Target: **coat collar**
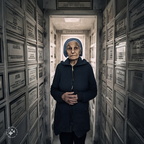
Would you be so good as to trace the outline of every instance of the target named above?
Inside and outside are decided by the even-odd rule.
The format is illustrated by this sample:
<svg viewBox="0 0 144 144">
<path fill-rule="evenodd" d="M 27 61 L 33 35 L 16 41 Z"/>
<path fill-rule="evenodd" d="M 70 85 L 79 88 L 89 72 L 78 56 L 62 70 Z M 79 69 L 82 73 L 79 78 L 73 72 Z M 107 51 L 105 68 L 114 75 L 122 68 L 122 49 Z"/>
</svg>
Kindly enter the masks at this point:
<svg viewBox="0 0 144 144">
<path fill-rule="evenodd" d="M 77 63 L 73 66 L 77 66 L 84 65 L 88 63 L 85 59 L 83 59 L 80 57 L 79 56 Z M 65 61 L 61 61 L 62 64 L 65 65 L 70 65 L 70 59 L 68 57 Z"/>
</svg>

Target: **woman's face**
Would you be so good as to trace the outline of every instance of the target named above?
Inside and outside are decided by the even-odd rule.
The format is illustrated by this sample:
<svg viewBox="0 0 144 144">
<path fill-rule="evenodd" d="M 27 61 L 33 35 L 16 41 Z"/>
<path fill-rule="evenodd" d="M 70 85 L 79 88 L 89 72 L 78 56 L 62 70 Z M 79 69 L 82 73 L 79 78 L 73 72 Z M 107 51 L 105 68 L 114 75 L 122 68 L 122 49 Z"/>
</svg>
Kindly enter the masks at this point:
<svg viewBox="0 0 144 144">
<path fill-rule="evenodd" d="M 80 52 L 80 48 L 79 43 L 76 42 L 76 41 L 72 41 L 68 43 L 67 46 L 67 50 L 68 58 L 71 60 L 75 60 L 79 58 Z"/>
</svg>

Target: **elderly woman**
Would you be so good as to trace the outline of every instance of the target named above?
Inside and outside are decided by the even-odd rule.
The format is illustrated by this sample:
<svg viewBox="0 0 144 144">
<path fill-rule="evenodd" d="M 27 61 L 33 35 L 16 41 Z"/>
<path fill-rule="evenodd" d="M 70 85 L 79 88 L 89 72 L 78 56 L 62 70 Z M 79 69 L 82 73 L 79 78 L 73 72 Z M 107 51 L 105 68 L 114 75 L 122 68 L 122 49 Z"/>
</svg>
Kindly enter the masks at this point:
<svg viewBox="0 0 144 144">
<path fill-rule="evenodd" d="M 96 81 L 94 77 L 93 71 L 91 66 L 86 60 L 81 58 L 83 50 L 82 45 L 80 40 L 75 38 L 70 38 L 65 42 L 63 50 L 64 54 L 65 57 L 69 57 L 63 62 L 63 61 L 59 63 L 56 69 L 55 75 L 54 78 L 51 88 L 51 94 L 56 101 L 56 105 L 54 121 L 54 131 L 57 136 L 59 133 L 59 136 L 61 144 L 73 144 L 84 144 L 85 142 L 86 134 L 90 129 L 89 107 L 89 100 L 93 99 L 96 95 L 97 94 L 97 90 Z"/>
</svg>

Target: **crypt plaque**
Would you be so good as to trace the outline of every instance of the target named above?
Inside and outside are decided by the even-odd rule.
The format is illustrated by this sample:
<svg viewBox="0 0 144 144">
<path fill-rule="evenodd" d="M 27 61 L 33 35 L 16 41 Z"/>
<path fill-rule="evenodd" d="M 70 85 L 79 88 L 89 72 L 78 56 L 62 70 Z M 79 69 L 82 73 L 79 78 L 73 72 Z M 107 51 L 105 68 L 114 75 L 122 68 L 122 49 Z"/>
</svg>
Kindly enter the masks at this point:
<svg viewBox="0 0 144 144">
<path fill-rule="evenodd" d="M 9 91 L 10 93 L 16 91 L 14 90 L 19 90 L 17 89 L 24 87 L 26 84 L 25 71 L 23 70 L 24 71 L 20 71 L 9 73 Z"/>
<path fill-rule="evenodd" d="M 114 102 L 117 109 L 123 114 L 124 114 L 125 106 L 125 97 L 121 94 L 120 93 L 115 91 L 115 95 Z"/>
<path fill-rule="evenodd" d="M 36 39 L 36 34 L 35 25 L 30 23 L 30 22 L 27 21 L 27 27 L 26 25 L 27 30 L 26 34 L 27 32 L 27 37 L 34 40 Z"/>
<path fill-rule="evenodd" d="M 113 68 L 108 66 L 107 69 L 107 79 L 111 82 L 112 82 L 113 74 Z"/>
<path fill-rule="evenodd" d="M 72 10 L 79 10 L 92 9 L 92 0 L 57 0 L 57 9 Z"/>
<path fill-rule="evenodd" d="M 28 92 L 29 102 L 29 107 L 37 98 L 37 88 L 35 88 L 33 89 Z"/>
<path fill-rule="evenodd" d="M 129 79 L 129 90 L 139 95 L 144 98 L 144 71 L 136 70 L 131 70 L 133 71 L 129 71 L 130 76 Z"/>
<path fill-rule="evenodd" d="M 23 116 L 26 111 L 26 94 L 23 94 L 23 95 L 19 97 L 13 101 L 11 102 L 10 106 L 10 110 L 11 124 L 12 125 L 18 121 L 20 121 L 21 120 Z"/>
<path fill-rule="evenodd" d="M 125 77 L 126 73 L 125 70 L 117 69 L 116 67 L 115 71 L 116 75 L 116 84 L 117 84 L 123 87 L 124 89 L 125 85 L 125 81 L 127 81 L 125 79 L 126 75 Z"/>
<path fill-rule="evenodd" d="M 113 19 L 114 15 L 114 5 L 113 1 L 110 1 L 107 7 L 107 23 L 108 23 Z"/>
<path fill-rule="evenodd" d="M 7 43 L 8 51 L 8 62 L 23 62 L 24 60 L 24 44 L 15 42 L 13 41 L 9 41 L 8 39 Z"/>
<path fill-rule="evenodd" d="M 112 138 L 112 128 L 110 124 L 106 121 L 106 135 L 109 141 L 110 140 L 111 142 Z"/>
<path fill-rule="evenodd" d="M 144 62 L 144 35 L 136 39 L 134 39 L 130 41 L 131 55 L 131 60 L 137 62 Z"/>
<path fill-rule="evenodd" d="M 4 98 L 3 83 L 3 77 L 4 76 L 0 75 L 0 100 Z"/>
<path fill-rule="evenodd" d="M 144 139 L 144 117 L 143 112 L 144 114 L 144 108 L 140 107 L 140 104 L 138 103 L 136 103 L 129 99 L 128 104 L 128 120 L 139 133 Z"/>
<path fill-rule="evenodd" d="M 126 60 L 126 41 L 120 41 L 116 43 L 116 62 L 119 63 L 127 61 Z"/>
<path fill-rule="evenodd" d="M 43 26 L 43 19 L 44 21 L 43 12 L 42 14 L 41 10 L 38 11 L 38 16 L 37 21 L 38 19 L 38 23 L 42 28 Z"/>
<path fill-rule="evenodd" d="M 5 117 L 5 110 L 4 109 L 0 109 L 0 138 L 4 133 L 6 128 L 4 127 L 6 127 L 6 123 L 4 122 L 6 122 Z"/>
<path fill-rule="evenodd" d="M 116 130 L 118 134 L 121 138 L 123 141 L 124 139 L 124 120 L 115 110 L 114 113 L 114 127 Z"/>
<path fill-rule="evenodd" d="M 33 82 L 36 82 L 37 81 L 36 68 L 32 68 L 28 70 L 28 80 L 29 84 Z"/>
<path fill-rule="evenodd" d="M 44 52 L 42 48 L 38 48 L 38 58 L 39 62 L 43 62 L 44 60 Z"/>
<path fill-rule="evenodd" d="M 113 58 L 113 46 L 108 47 L 110 46 L 108 46 L 107 49 L 107 62 L 112 62 Z"/>
<path fill-rule="evenodd" d="M 118 37 L 122 35 L 126 34 L 126 29 L 127 25 L 126 27 L 127 21 L 127 19 L 125 15 L 124 18 L 121 19 L 116 21 L 116 30 L 115 34 L 116 32 L 116 37 Z"/>
<path fill-rule="evenodd" d="M 107 35 L 107 42 L 111 41 L 112 39 L 113 41 L 114 33 L 114 26 L 113 25 L 109 28 L 108 28 L 107 32 L 108 30 Z"/>
<path fill-rule="evenodd" d="M 24 33 L 24 26 L 23 23 L 24 25 L 23 18 L 23 17 L 15 11 L 7 7 L 6 8 L 6 28 L 11 31 L 20 35 L 23 35 Z"/>
<path fill-rule="evenodd" d="M 43 43 L 43 33 L 42 32 L 38 30 L 38 42 Z"/>
<path fill-rule="evenodd" d="M 131 9 L 129 13 L 130 13 L 130 22 L 129 25 L 130 23 L 130 28 L 131 30 L 135 28 L 139 27 L 144 24 L 144 10 L 143 12 L 144 6 L 144 1 L 140 2 L 135 6 L 135 7 Z"/>
<path fill-rule="evenodd" d="M 28 55 L 27 58 L 28 56 L 28 61 L 36 61 L 36 46 L 28 44 L 27 45 L 27 49 Z"/>
<path fill-rule="evenodd" d="M 28 1 L 30 0 L 26 0 L 26 5 L 25 3 L 26 7 L 26 12 L 34 19 L 36 19 L 36 13 L 35 8 L 31 2 Z"/>
<path fill-rule="evenodd" d="M 39 67 L 39 78 L 42 78 L 44 75 L 44 69 L 42 64 L 40 64 Z"/>
<path fill-rule="evenodd" d="M 32 126 L 35 122 L 38 116 L 38 106 L 36 102 L 32 107 L 29 112 L 29 124 L 31 128 Z"/>
<path fill-rule="evenodd" d="M 39 114 L 41 115 L 43 111 L 43 100 L 42 98 L 39 102 Z"/>
</svg>

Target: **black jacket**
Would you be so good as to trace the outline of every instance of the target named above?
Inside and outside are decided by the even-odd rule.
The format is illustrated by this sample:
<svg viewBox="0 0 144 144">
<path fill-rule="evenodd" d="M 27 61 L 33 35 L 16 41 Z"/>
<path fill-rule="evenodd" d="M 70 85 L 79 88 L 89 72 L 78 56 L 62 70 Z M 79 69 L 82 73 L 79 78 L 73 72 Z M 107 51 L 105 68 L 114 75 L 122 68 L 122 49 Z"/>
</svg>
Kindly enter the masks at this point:
<svg viewBox="0 0 144 144">
<path fill-rule="evenodd" d="M 79 56 L 79 58 L 77 64 L 73 66 L 73 71 L 68 58 L 65 62 L 63 62 L 59 63 L 56 69 L 56 70 L 53 82 L 51 88 L 51 94 L 56 101 L 56 105 L 54 123 L 54 130 L 55 134 L 59 134 L 62 132 L 69 132 L 74 131 L 77 136 L 83 136 L 90 128 L 89 106 L 89 100 L 93 99 L 96 96 L 97 92 L 97 88 L 96 83 L 91 65 L 84 59 L 83 61 Z M 78 103 L 74 105 L 70 105 L 63 101 L 61 97 L 63 93 L 68 92 L 70 92 L 73 91 L 78 95 Z"/>
</svg>

